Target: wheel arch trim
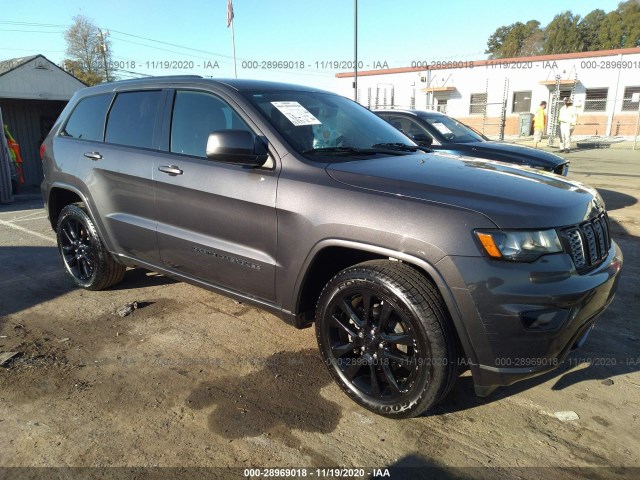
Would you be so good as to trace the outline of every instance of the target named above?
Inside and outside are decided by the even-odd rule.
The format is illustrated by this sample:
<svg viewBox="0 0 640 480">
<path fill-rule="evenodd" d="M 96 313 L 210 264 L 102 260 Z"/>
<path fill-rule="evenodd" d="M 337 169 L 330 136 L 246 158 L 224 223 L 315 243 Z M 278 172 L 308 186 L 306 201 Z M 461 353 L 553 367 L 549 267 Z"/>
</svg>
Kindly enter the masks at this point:
<svg viewBox="0 0 640 480">
<path fill-rule="evenodd" d="M 50 222 L 52 222 L 50 208 L 51 208 L 50 203 L 51 195 L 54 189 L 58 189 L 70 191 L 78 196 L 84 204 L 88 214 L 93 221 L 95 227 L 100 237 L 107 247 L 108 250 L 112 252 L 109 240 L 104 234 L 104 230 L 99 218 L 95 215 L 90 201 L 88 196 L 74 185 L 63 182 L 54 182 L 49 187 L 47 192 L 46 205 L 47 214 L 49 218 Z M 57 226 L 52 224 L 52 227 L 55 231 Z"/>
<path fill-rule="evenodd" d="M 323 250 L 330 247 L 342 247 L 374 254 L 404 262 L 421 270 L 429 276 L 445 302 L 455 329 L 465 354 L 472 364 L 477 364 L 477 356 L 466 327 L 464 323 L 462 313 L 451 290 L 438 269 L 432 264 L 423 259 L 410 254 L 399 252 L 385 247 L 343 239 L 329 238 L 320 241 L 315 244 L 303 262 L 301 270 L 297 278 L 292 298 L 293 311 L 300 315 L 298 308 L 302 299 L 302 292 L 309 270 L 319 253 Z"/>
</svg>

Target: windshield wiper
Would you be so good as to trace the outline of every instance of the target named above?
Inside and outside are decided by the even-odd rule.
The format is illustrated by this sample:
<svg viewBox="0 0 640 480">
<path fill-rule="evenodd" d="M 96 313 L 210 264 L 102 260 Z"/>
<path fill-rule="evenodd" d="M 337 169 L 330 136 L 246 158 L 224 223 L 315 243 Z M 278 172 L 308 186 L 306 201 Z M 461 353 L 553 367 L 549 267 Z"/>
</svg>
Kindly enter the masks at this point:
<svg viewBox="0 0 640 480">
<path fill-rule="evenodd" d="M 417 146 L 409 145 L 397 142 L 394 143 L 380 143 L 372 145 L 371 148 L 381 148 L 389 150 L 400 151 L 404 151 L 415 152 L 422 147 Z"/>
<path fill-rule="evenodd" d="M 352 147 L 326 147 L 324 148 L 314 148 L 305 150 L 301 153 L 306 154 L 316 153 L 323 154 L 335 154 L 358 155 L 373 155 L 377 153 L 376 151 L 368 149 L 363 149 Z"/>
</svg>

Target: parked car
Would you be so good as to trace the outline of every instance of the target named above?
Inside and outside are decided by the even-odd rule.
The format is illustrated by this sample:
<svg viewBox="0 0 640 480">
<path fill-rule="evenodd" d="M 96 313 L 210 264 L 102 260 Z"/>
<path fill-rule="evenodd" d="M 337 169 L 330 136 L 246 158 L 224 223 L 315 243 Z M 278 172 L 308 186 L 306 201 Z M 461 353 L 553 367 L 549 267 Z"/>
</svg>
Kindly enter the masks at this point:
<svg viewBox="0 0 640 480">
<path fill-rule="evenodd" d="M 493 141 L 464 124 L 442 113 L 433 111 L 407 110 L 378 110 L 374 112 L 395 127 L 402 131 L 420 145 L 428 147 L 436 151 L 442 151 L 454 154 L 469 156 L 533 167 L 566 176 L 568 172 L 569 162 L 561 156 L 545 151 L 511 143 Z"/>
<path fill-rule="evenodd" d="M 148 78 L 95 86 L 75 93 L 41 147 L 44 169 L 43 196 L 65 270 L 77 286 L 91 290 L 107 289 L 124 279 L 126 267 L 144 267 L 266 309 L 301 329 L 314 323 L 320 353 L 335 381 L 354 401 L 376 413 L 396 418 L 415 416 L 436 405 L 450 391 L 462 366 L 471 370 L 477 395 L 484 396 L 501 386 L 551 370 L 586 339 L 596 320 L 614 297 L 623 255 L 609 233 L 609 222 L 602 199 L 594 189 L 559 176 L 497 162 L 421 151 L 410 139 L 364 107 L 342 96 L 306 87 L 249 80 L 215 80 L 188 76 Z"/>
</svg>

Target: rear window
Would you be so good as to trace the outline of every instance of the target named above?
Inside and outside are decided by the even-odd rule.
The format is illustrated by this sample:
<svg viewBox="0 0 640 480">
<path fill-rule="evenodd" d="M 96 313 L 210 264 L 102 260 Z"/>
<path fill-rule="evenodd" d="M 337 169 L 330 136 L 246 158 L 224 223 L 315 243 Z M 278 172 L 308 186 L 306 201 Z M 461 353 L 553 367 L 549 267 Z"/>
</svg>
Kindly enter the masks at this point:
<svg viewBox="0 0 640 480">
<path fill-rule="evenodd" d="M 105 141 L 109 143 L 145 148 L 153 148 L 153 135 L 161 98 L 161 91 L 145 91 L 143 92 L 130 92 L 118 94 L 108 118 Z"/>
<path fill-rule="evenodd" d="M 62 135 L 85 140 L 102 141 L 105 116 L 111 100 L 111 94 L 103 94 L 89 97 L 82 99 L 74 109 L 63 130 Z"/>
</svg>

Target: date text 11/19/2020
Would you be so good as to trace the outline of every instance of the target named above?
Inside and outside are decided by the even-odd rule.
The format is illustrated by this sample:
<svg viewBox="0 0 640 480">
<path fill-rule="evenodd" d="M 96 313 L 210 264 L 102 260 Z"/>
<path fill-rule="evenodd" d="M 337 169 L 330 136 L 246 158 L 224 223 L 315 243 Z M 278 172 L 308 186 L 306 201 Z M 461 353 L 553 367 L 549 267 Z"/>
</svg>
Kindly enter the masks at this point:
<svg viewBox="0 0 640 480">
<path fill-rule="evenodd" d="M 390 478 L 391 474 L 389 468 L 372 468 L 368 469 L 362 468 L 307 468 L 303 467 L 301 468 L 245 468 L 243 471 L 243 477 L 250 478 L 308 478 L 312 477 L 325 478 Z"/>
<path fill-rule="evenodd" d="M 327 70 L 350 70 L 355 68 L 356 62 L 347 60 L 318 60 L 314 61 L 292 60 L 243 60 L 238 65 L 241 69 L 252 70 L 302 70 L 306 69 Z M 132 70 L 138 68 L 145 68 L 151 70 L 178 70 L 209 69 L 213 70 L 223 68 L 219 61 L 211 60 L 198 61 L 188 60 L 145 60 L 141 61 L 127 60 L 108 62 L 108 67 L 112 70 Z M 389 62 L 385 60 L 366 61 L 357 62 L 357 69 L 389 69 Z"/>
</svg>

